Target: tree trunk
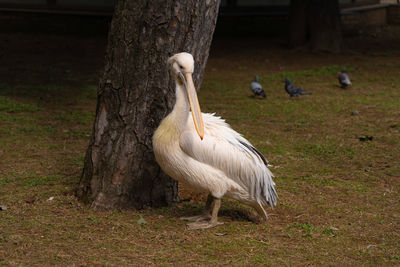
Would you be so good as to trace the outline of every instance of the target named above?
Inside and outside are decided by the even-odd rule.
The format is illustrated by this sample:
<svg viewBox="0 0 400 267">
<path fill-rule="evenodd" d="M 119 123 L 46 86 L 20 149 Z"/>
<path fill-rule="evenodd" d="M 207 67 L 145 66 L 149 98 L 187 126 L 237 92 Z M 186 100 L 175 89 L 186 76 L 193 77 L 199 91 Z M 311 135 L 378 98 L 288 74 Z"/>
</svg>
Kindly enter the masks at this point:
<svg viewBox="0 0 400 267">
<path fill-rule="evenodd" d="M 311 49 L 314 51 L 320 51 L 327 52 L 340 53 L 343 49 L 343 44 L 341 26 L 339 4 L 339 0 L 309 0 L 308 13 L 309 24 L 310 30 L 310 39 Z"/>
<path fill-rule="evenodd" d="M 301 46 L 309 42 L 310 46 L 313 51 L 319 51 L 339 53 L 343 50 L 343 42 L 341 28 L 339 4 L 339 0 L 291 0 L 290 12 L 289 46 L 294 47 Z"/>
<path fill-rule="evenodd" d="M 307 6 L 307 1 L 303 0 L 291 0 L 290 8 L 289 13 L 289 46 L 293 48 L 293 47 L 297 47 L 305 45 L 307 41 L 307 12 L 306 14 Z"/>
<path fill-rule="evenodd" d="M 207 59 L 218 12 L 219 0 L 198 1 L 194 0 L 120 0 L 116 7 L 109 34 L 105 69 L 99 84 L 97 108 L 92 136 L 85 157 L 83 173 L 77 191 L 77 197 L 90 203 L 94 209 L 139 208 L 146 206 L 162 206 L 177 199 L 177 183 L 162 172 L 153 155 L 151 139 L 160 122 L 172 108 L 174 100 L 174 87 L 167 68 L 167 58 L 175 53 L 186 51 L 192 54 L 196 62 L 194 76 L 195 86 L 199 89 Z"/>
</svg>

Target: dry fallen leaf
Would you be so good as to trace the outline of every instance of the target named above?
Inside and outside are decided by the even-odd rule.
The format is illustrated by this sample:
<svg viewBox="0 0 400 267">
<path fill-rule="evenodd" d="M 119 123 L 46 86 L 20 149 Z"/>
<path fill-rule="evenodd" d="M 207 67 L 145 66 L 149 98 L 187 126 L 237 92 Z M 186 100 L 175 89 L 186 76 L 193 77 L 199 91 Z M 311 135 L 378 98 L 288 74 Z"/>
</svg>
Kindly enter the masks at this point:
<svg viewBox="0 0 400 267">
<path fill-rule="evenodd" d="M 217 236 L 222 236 L 226 235 L 226 233 L 213 233 Z"/>
<path fill-rule="evenodd" d="M 142 217 L 142 215 L 139 216 L 141 217 L 137 220 L 137 224 L 139 224 L 141 226 L 147 224 L 146 220 Z"/>
</svg>

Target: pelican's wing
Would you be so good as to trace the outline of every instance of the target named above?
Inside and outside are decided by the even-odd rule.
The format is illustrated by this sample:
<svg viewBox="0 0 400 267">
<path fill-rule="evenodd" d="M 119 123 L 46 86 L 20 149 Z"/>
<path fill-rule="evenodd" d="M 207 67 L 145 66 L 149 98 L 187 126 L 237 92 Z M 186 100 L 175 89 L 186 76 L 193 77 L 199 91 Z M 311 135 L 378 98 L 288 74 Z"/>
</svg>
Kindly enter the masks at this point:
<svg viewBox="0 0 400 267">
<path fill-rule="evenodd" d="M 205 127 L 204 139 L 201 140 L 194 129 L 192 118 L 189 118 L 186 131 L 182 133 L 179 141 L 182 150 L 188 155 L 196 160 L 209 165 L 224 172 L 226 176 L 233 180 L 249 192 L 253 199 L 263 206 L 268 204 L 272 206 L 276 205 L 276 201 L 277 195 L 274 186 L 275 185 L 272 179 L 273 175 L 267 167 L 268 162 L 261 153 L 252 146 L 248 141 L 235 131 L 222 119 L 211 114 L 203 114 L 203 118 Z"/>
</svg>

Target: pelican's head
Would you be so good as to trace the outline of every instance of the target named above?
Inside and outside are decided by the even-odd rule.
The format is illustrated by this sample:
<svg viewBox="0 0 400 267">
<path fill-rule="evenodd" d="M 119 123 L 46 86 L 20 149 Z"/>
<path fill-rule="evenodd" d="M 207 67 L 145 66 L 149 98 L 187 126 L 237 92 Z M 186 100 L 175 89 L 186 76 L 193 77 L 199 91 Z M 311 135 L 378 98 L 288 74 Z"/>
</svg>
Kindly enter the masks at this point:
<svg viewBox="0 0 400 267">
<path fill-rule="evenodd" d="M 193 73 L 194 69 L 194 60 L 192 55 L 188 53 L 184 52 L 182 52 L 174 55 L 168 59 L 169 67 L 170 65 L 171 74 L 176 77 L 179 77 L 182 72 L 182 74 L 187 73 Z"/>
<path fill-rule="evenodd" d="M 184 86 L 186 88 L 188 99 L 191 109 L 193 119 L 196 130 L 199 135 L 201 139 L 203 139 L 204 133 L 204 125 L 200 108 L 195 87 L 193 82 L 192 75 L 194 68 L 194 60 L 192 55 L 186 52 L 182 52 L 174 55 L 168 59 L 168 63 L 170 68 L 171 73 L 175 78 L 177 83 Z"/>
</svg>

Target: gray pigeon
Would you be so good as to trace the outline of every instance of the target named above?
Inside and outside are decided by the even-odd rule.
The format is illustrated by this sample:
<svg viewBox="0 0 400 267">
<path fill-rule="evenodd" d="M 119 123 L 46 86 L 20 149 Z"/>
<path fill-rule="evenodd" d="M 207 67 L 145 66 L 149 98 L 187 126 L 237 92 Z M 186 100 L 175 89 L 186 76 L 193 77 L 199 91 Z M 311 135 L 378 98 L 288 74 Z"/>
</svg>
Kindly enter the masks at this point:
<svg viewBox="0 0 400 267">
<path fill-rule="evenodd" d="M 291 83 L 291 80 L 288 78 L 286 78 L 285 81 L 285 89 L 288 94 L 292 97 L 294 96 L 307 95 L 311 94 L 311 92 L 304 91 L 304 90 L 297 86 Z"/>
<path fill-rule="evenodd" d="M 342 70 L 339 74 L 338 79 L 340 84 L 343 89 L 352 84 L 350 80 L 350 78 L 348 74 L 347 74 L 345 70 Z"/>
<path fill-rule="evenodd" d="M 250 87 L 251 91 L 256 95 L 254 96 L 260 96 L 264 98 L 267 96 L 262 88 L 261 84 L 259 82 L 259 77 L 257 76 L 256 75 L 254 81 L 251 82 Z"/>
</svg>

